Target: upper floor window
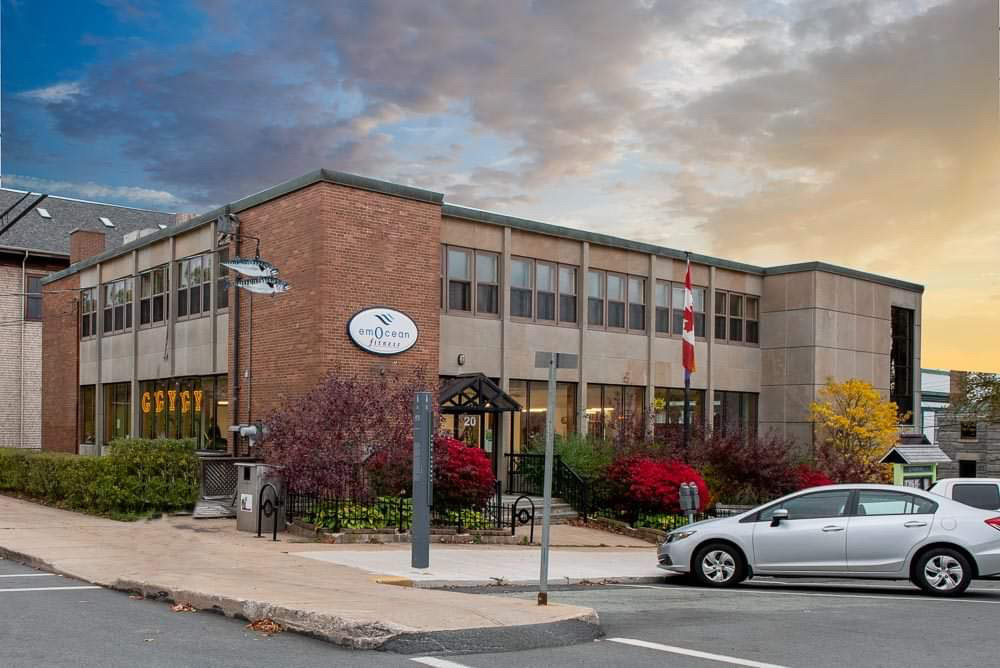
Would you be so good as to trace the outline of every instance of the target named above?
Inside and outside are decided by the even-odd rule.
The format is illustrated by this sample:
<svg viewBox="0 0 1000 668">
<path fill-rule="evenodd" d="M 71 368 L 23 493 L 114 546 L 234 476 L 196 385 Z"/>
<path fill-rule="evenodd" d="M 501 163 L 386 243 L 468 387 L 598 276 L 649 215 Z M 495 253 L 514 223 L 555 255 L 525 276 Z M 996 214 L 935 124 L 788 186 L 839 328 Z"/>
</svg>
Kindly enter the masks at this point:
<svg viewBox="0 0 1000 668">
<path fill-rule="evenodd" d="M 685 290 L 684 283 L 671 283 L 671 297 L 672 303 L 671 307 L 672 317 L 671 330 L 673 334 L 679 335 L 683 333 L 684 294 Z M 706 301 L 706 288 L 702 287 L 692 286 L 692 291 L 694 318 L 694 332 L 696 337 L 706 337 L 705 307 Z"/>
<path fill-rule="evenodd" d="M 441 276 L 442 287 L 441 308 L 448 312 L 499 315 L 499 258 L 498 254 L 447 246 L 443 246 Z"/>
<path fill-rule="evenodd" d="M 447 252 L 447 275 L 448 297 L 448 311 L 472 311 L 472 303 L 471 288 L 472 284 L 471 251 L 448 247 Z"/>
<path fill-rule="evenodd" d="M 103 334 L 107 335 L 129 330 L 132 326 L 133 278 L 129 277 L 117 280 L 103 285 L 104 292 L 103 297 Z"/>
<path fill-rule="evenodd" d="M 511 317 L 532 318 L 538 322 L 563 323 L 576 323 L 576 268 L 543 261 L 524 258 L 511 258 Z"/>
<path fill-rule="evenodd" d="M 626 325 L 626 280 L 624 276 L 615 274 L 607 273 L 607 326 L 610 328 L 619 328 L 624 329 Z"/>
<path fill-rule="evenodd" d="M 36 276 L 28 275 L 27 278 L 24 320 L 42 321 L 42 291 L 41 276 Z"/>
<path fill-rule="evenodd" d="M 973 420 L 962 420 L 960 423 L 960 438 L 963 440 L 977 440 L 977 422 Z"/>
<path fill-rule="evenodd" d="M 604 326 L 604 320 L 605 275 L 603 271 L 589 270 L 587 278 L 588 314 L 588 324 L 592 326 Z"/>
<path fill-rule="evenodd" d="M 81 290 L 80 306 L 81 320 L 81 326 L 80 328 L 81 338 L 86 338 L 97 334 L 97 288 L 87 288 Z"/>
<path fill-rule="evenodd" d="M 216 308 L 220 310 L 228 308 L 230 280 L 228 267 L 222 265 L 223 262 L 228 262 L 229 258 L 229 248 L 224 248 L 215 253 L 216 263 Z"/>
<path fill-rule="evenodd" d="M 141 326 L 165 322 L 169 315 L 168 269 L 165 265 L 143 273 L 139 276 L 140 288 L 139 321 Z"/>
<path fill-rule="evenodd" d="M 559 298 L 560 302 L 559 307 L 559 318 L 560 322 L 569 323 L 577 323 L 577 271 L 575 267 L 559 265 Z"/>
<path fill-rule="evenodd" d="M 532 304 L 532 263 L 529 259 L 511 258 L 511 317 L 532 318 Z"/>
<path fill-rule="evenodd" d="M 655 331 L 658 333 L 669 333 L 670 317 L 669 299 L 670 295 L 670 283 L 657 280 L 655 288 Z"/>
<path fill-rule="evenodd" d="M 211 309 L 211 256 L 196 256 L 177 262 L 178 273 L 177 286 L 177 317 L 195 316 L 204 313 L 208 313 Z"/>
<path fill-rule="evenodd" d="M 628 279 L 628 327 L 630 330 L 645 331 L 645 279 L 631 276 Z"/>
<path fill-rule="evenodd" d="M 728 341 L 732 343 L 740 343 L 759 344 L 759 297 L 720 291 L 716 291 L 715 316 L 715 339 L 721 341 Z"/>
<path fill-rule="evenodd" d="M 476 290 L 476 313 L 499 315 L 499 258 L 497 254 L 491 253 L 477 252 L 475 256 L 477 289 Z"/>
<path fill-rule="evenodd" d="M 912 419 L 914 404 L 914 310 L 893 306 L 891 310 L 891 323 L 890 375 L 889 380 L 890 398 L 896 405 L 901 423 L 912 424 Z"/>
</svg>

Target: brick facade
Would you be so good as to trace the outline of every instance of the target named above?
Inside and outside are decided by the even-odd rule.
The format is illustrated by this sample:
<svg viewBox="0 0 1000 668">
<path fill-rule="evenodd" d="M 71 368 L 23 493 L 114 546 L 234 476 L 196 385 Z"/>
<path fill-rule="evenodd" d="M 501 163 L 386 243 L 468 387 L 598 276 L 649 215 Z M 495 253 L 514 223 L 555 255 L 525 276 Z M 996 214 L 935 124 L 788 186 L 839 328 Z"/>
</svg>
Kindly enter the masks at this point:
<svg viewBox="0 0 1000 668">
<path fill-rule="evenodd" d="M 439 339 L 440 206 L 329 183 L 318 183 L 240 213 L 241 233 L 261 238 L 261 256 L 274 262 L 292 289 L 273 298 L 234 290 L 229 303 L 240 300 L 239 368 L 230 370 L 230 393 L 239 392 L 238 422 L 248 421 L 248 402 L 252 402 L 249 419 L 262 419 L 285 402 L 305 393 L 332 372 L 354 375 L 378 374 L 421 375 L 430 384 L 437 383 Z M 347 336 L 346 323 L 356 311 L 375 305 L 386 305 L 407 313 L 419 327 L 419 340 L 413 348 L 396 356 L 380 356 L 360 351 Z M 254 242 L 243 238 L 239 254 L 253 256 Z M 229 360 L 231 356 L 236 318 L 230 317 Z M 252 345 L 251 379 L 246 378 Z M 251 308 L 253 321 L 252 342 L 250 336 Z"/>
<path fill-rule="evenodd" d="M 70 254 L 71 262 L 75 262 L 95 256 L 105 250 L 106 241 L 104 233 L 98 231 L 75 229 L 70 234 Z"/>
<path fill-rule="evenodd" d="M 45 325 L 42 334 L 42 344 L 45 354 L 42 359 L 42 443 L 45 450 L 76 453 L 78 449 L 77 426 L 78 417 L 77 410 L 79 387 L 79 341 L 78 330 L 79 316 L 78 305 L 79 274 L 74 274 L 46 285 L 43 292 L 43 318 Z"/>
</svg>

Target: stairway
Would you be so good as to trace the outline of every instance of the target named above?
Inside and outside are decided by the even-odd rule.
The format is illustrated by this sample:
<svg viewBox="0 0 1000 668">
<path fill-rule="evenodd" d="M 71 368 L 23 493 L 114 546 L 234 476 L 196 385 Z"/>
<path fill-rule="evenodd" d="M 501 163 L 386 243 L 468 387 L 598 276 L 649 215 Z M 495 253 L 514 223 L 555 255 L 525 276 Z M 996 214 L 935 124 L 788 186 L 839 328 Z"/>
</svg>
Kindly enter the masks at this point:
<svg viewBox="0 0 1000 668">
<path fill-rule="evenodd" d="M 579 518 L 579 513 L 572 508 L 569 504 L 560 498 L 554 497 L 552 500 L 550 520 L 554 524 L 564 524 Z M 539 496 L 530 496 L 531 501 L 535 503 L 535 520 L 536 526 L 541 524 L 543 511 L 543 497 Z M 505 507 L 513 504 L 521 495 L 507 494 L 502 495 L 502 502 Z M 530 508 L 530 505 L 523 499 L 517 509 Z"/>
</svg>

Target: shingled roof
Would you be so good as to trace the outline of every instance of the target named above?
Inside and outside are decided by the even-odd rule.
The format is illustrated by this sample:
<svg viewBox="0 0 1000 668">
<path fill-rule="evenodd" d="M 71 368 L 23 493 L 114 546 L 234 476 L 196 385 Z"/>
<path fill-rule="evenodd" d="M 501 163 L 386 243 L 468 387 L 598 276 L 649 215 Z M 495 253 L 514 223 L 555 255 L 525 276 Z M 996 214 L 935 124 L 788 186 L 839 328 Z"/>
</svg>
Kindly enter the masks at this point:
<svg viewBox="0 0 1000 668">
<path fill-rule="evenodd" d="M 15 224 L 0 236 L 0 248 L 24 249 L 68 256 L 70 249 L 70 233 L 76 229 L 100 231 L 106 234 L 106 249 L 122 245 L 126 233 L 146 229 L 160 230 L 160 225 L 172 226 L 176 219 L 175 214 L 86 201 L 50 195 L 35 206 L 31 206 L 39 197 L 38 193 L 32 193 L 0 220 L 0 229 L 30 207 L 32 208 Z M 20 200 L 27 192 L 0 187 L 0 213 Z M 51 217 L 45 218 L 39 213 L 38 208 L 44 209 Z M 104 224 L 100 218 L 106 218 L 114 227 Z"/>
</svg>

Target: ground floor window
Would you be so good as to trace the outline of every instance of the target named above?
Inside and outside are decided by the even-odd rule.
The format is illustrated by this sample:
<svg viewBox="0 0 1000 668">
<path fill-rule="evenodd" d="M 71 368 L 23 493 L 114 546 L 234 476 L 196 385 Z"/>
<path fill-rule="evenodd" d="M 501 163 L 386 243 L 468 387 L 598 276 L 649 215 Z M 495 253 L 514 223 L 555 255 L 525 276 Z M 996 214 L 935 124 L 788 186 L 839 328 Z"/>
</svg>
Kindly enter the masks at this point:
<svg viewBox="0 0 1000 668">
<path fill-rule="evenodd" d="M 684 421 L 684 388 L 661 388 L 657 387 L 652 404 L 653 410 L 654 436 L 658 439 L 662 439 L 676 430 L 682 430 Z M 705 390 L 690 389 L 688 394 L 689 400 L 689 423 L 692 427 L 704 425 Z"/>
<path fill-rule="evenodd" d="M 125 381 L 124 383 L 104 384 L 104 427 L 103 442 L 108 443 L 116 439 L 127 438 L 131 435 L 131 384 Z"/>
<path fill-rule="evenodd" d="M 713 407 L 713 428 L 725 432 L 741 431 L 749 434 L 756 433 L 758 420 L 758 393 L 737 392 L 716 390 L 714 394 Z"/>
<path fill-rule="evenodd" d="M 85 444 L 94 444 L 96 441 L 96 387 L 92 385 L 80 387 L 79 430 L 79 442 Z"/>
<path fill-rule="evenodd" d="M 512 413 L 512 453 L 519 453 L 528 443 L 544 440 L 548 401 L 548 383 L 544 381 L 510 380 L 508 394 L 523 407 L 521 413 Z M 554 434 L 565 436 L 576 431 L 577 401 L 577 383 L 568 383 L 556 382 L 556 410 L 554 418 Z"/>
<path fill-rule="evenodd" d="M 191 377 L 141 382 L 139 395 L 141 422 L 140 433 L 143 438 L 196 439 L 198 450 L 226 449 L 226 435 L 229 423 L 228 394 L 228 379 L 226 375 Z"/>
<path fill-rule="evenodd" d="M 645 413 L 645 388 L 640 386 L 605 385 L 601 384 L 587 384 L 587 403 L 586 412 L 589 435 L 599 438 L 614 438 L 623 428 L 644 429 L 643 421 Z"/>
</svg>

